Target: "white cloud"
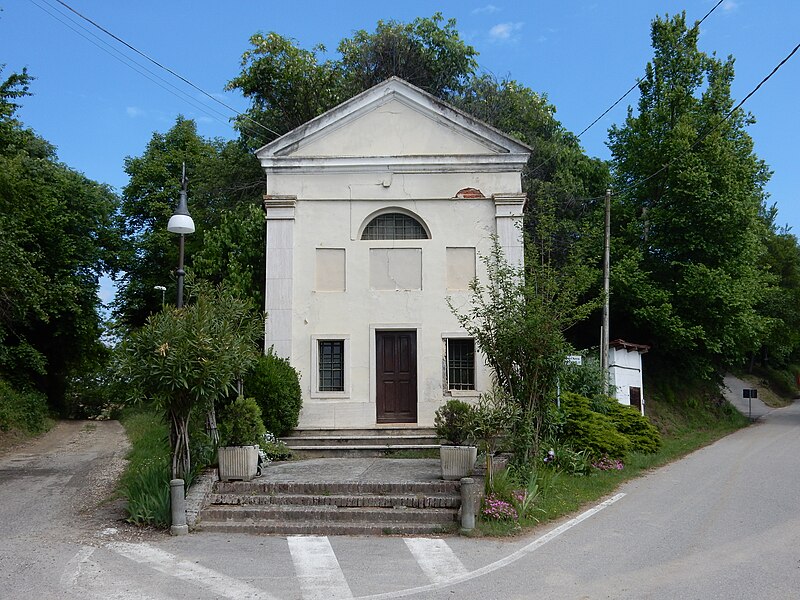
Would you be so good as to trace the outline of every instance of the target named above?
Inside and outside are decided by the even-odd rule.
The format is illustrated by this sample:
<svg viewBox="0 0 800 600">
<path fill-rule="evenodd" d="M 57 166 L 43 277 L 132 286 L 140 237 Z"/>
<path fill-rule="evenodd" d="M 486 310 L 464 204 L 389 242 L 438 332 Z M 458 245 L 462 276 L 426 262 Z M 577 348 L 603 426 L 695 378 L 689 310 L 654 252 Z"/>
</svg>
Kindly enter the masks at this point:
<svg viewBox="0 0 800 600">
<path fill-rule="evenodd" d="M 723 3 L 722 8 L 726 11 L 733 11 L 739 8 L 739 3 L 734 0 L 727 0 Z"/>
<path fill-rule="evenodd" d="M 488 4 L 488 5 L 478 8 L 472 10 L 471 13 L 474 14 L 492 14 L 499 11 L 499 8 L 492 4 Z"/>
<path fill-rule="evenodd" d="M 508 22 L 506 23 L 500 23 L 492 27 L 489 31 L 490 38 L 494 41 L 509 41 L 515 34 L 521 30 L 524 24 L 523 22 Z"/>
<path fill-rule="evenodd" d="M 144 116 L 145 112 L 143 109 L 136 107 L 132 106 L 128 106 L 126 109 L 126 114 L 131 118 L 135 118 L 139 117 Z"/>
</svg>

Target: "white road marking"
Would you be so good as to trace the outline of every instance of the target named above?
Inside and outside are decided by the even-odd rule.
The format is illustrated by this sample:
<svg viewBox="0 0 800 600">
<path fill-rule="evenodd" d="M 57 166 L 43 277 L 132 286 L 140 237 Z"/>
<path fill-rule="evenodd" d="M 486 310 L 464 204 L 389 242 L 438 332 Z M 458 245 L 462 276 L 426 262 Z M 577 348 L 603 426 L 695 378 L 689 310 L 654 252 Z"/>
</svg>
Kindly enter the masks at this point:
<svg viewBox="0 0 800 600">
<path fill-rule="evenodd" d="M 525 546 L 503 558 L 481 568 L 444 582 L 431 584 L 408 589 L 360 597 L 354 600 L 387 600 L 439 590 L 474 579 L 481 577 L 515 562 L 602 510 L 624 497 L 626 493 L 620 493 L 588 510 L 563 524 Z"/>
<path fill-rule="evenodd" d="M 422 570 L 433 583 L 440 583 L 449 581 L 453 579 L 467 575 L 468 571 L 443 539 L 425 538 L 405 538 L 404 541 Z"/>
<path fill-rule="evenodd" d="M 337 559 L 327 537 L 313 536 L 289 536 L 287 540 L 304 600 L 340 600 L 353 598 L 352 593 L 345 579 Z"/>
<path fill-rule="evenodd" d="M 60 581 L 62 587 L 79 588 L 82 597 L 98 600 L 168 600 L 172 597 L 161 595 L 154 597 L 137 590 L 137 583 L 127 579 L 123 579 L 102 569 L 96 561 L 90 560 L 94 552 L 95 547 L 83 546 L 79 552 L 68 562 Z"/>
<path fill-rule="evenodd" d="M 203 588 L 222 598 L 265 600 L 276 600 L 273 596 L 257 588 L 237 579 L 222 574 L 187 560 L 183 560 L 171 554 L 146 544 L 136 544 L 119 542 L 106 545 L 109 549 L 136 562 L 147 566 L 166 575 L 178 578 Z"/>
<path fill-rule="evenodd" d="M 62 587 L 74 587 L 80 575 L 84 564 L 91 556 L 96 548 L 88 546 L 83 546 L 76 554 L 73 558 L 69 560 L 60 579 L 60 583 Z"/>
</svg>

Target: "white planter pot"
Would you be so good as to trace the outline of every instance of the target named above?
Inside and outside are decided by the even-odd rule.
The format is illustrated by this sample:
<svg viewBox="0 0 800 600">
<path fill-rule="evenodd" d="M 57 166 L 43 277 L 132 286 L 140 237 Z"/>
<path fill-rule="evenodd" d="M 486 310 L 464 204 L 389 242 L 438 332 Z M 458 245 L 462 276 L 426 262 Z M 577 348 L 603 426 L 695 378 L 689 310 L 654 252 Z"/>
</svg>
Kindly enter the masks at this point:
<svg viewBox="0 0 800 600">
<path fill-rule="evenodd" d="M 222 447 L 218 448 L 218 455 L 219 477 L 221 481 L 227 481 L 235 479 L 239 480 L 250 481 L 256 476 L 258 465 L 258 446 L 233 446 L 231 447 Z"/>
<path fill-rule="evenodd" d="M 471 474 L 477 458 L 477 448 L 474 446 L 448 446 L 444 445 L 440 447 L 442 479 L 449 480 L 456 480 L 467 477 Z"/>
</svg>

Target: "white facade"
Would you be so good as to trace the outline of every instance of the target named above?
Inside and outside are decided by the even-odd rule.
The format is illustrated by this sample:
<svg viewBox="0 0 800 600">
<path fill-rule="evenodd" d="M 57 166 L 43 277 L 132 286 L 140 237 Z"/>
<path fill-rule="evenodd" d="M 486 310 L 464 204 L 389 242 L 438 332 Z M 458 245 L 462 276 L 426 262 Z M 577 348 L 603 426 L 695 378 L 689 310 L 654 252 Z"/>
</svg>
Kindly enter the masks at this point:
<svg viewBox="0 0 800 600">
<path fill-rule="evenodd" d="M 479 256 L 489 255 L 494 234 L 511 262 L 522 262 L 521 218 L 524 201 L 520 173 L 528 157 L 528 147 L 450 107 L 402 80 L 392 78 L 274 141 L 256 152 L 267 174 L 266 216 L 267 222 L 266 343 L 300 370 L 303 398 L 299 428 L 366 428 L 403 423 L 432 426 L 435 411 L 449 396 L 475 398 L 490 385 L 489 372 L 478 354 L 465 366 L 470 344 L 447 305 L 448 296 L 457 307 L 467 304 L 469 280 L 486 275 Z M 399 239 L 402 226 L 411 227 L 417 239 Z"/>
<path fill-rule="evenodd" d="M 649 350 L 649 346 L 629 343 L 622 340 L 615 340 L 610 342 L 608 359 L 609 382 L 615 389 L 615 397 L 622 404 L 630 406 L 638 406 L 642 415 L 645 415 L 645 403 L 643 386 L 642 363 L 642 355 Z"/>
</svg>

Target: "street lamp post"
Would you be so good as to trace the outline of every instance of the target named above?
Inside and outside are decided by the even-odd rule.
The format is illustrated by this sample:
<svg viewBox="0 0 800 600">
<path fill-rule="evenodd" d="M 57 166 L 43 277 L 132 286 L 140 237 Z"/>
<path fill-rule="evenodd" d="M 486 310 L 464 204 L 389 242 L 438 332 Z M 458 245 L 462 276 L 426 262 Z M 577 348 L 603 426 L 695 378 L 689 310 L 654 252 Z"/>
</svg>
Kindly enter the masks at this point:
<svg viewBox="0 0 800 600">
<path fill-rule="evenodd" d="M 166 287 L 161 285 L 155 285 L 153 289 L 157 291 L 160 291 L 162 296 L 162 310 L 164 309 L 165 303 L 165 295 Z"/>
<path fill-rule="evenodd" d="M 188 179 L 186 177 L 185 162 L 182 171 L 182 188 L 180 192 L 179 204 L 169 221 L 167 227 L 168 232 L 180 234 L 179 251 L 179 262 L 177 272 L 177 308 L 183 307 L 183 288 L 185 272 L 184 269 L 184 252 L 185 234 L 190 234 L 195 232 L 195 225 L 188 211 L 187 196 Z"/>
</svg>

